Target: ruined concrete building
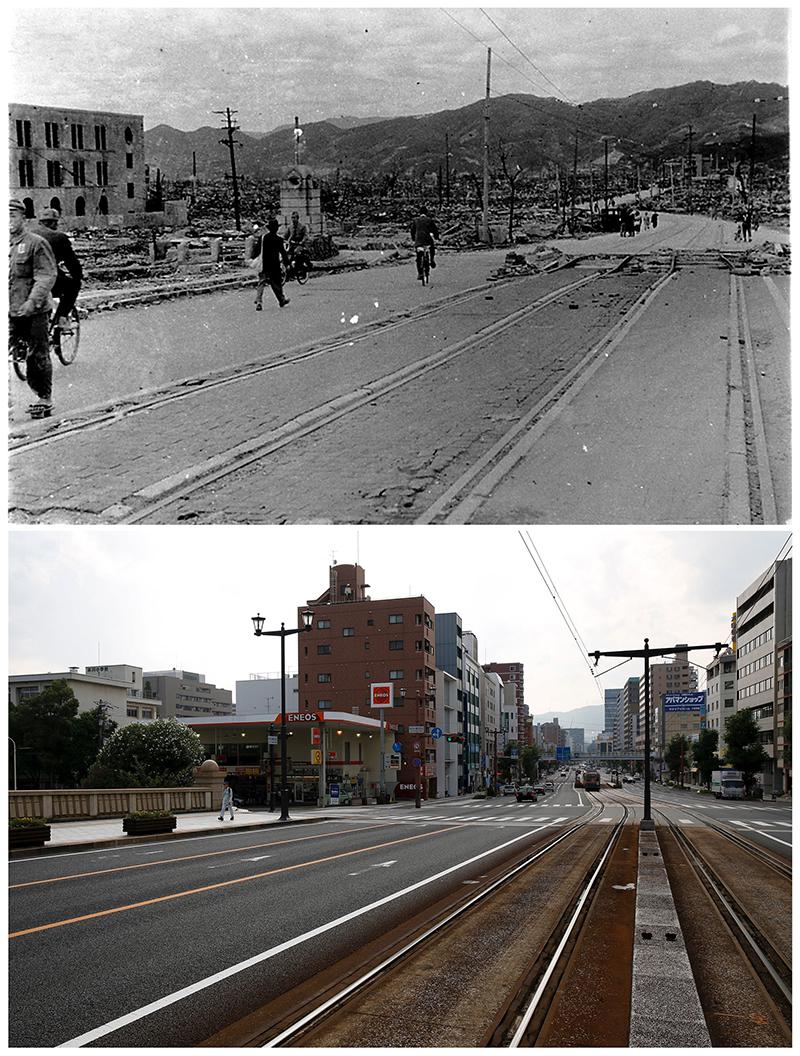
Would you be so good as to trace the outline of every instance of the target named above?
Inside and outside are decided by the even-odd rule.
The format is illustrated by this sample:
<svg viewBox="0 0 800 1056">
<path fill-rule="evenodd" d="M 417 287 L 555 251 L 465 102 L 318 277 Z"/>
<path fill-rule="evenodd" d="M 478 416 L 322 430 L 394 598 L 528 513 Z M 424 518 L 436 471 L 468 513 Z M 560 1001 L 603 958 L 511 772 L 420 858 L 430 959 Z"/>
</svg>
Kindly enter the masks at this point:
<svg viewBox="0 0 800 1056">
<path fill-rule="evenodd" d="M 146 173 L 144 149 L 143 116 L 139 115 L 16 104 L 9 104 L 9 181 L 11 196 L 20 198 L 26 205 L 26 215 L 33 217 L 48 207 L 57 209 L 72 226 L 125 226 L 139 224 L 145 211 L 146 191 Z"/>
</svg>

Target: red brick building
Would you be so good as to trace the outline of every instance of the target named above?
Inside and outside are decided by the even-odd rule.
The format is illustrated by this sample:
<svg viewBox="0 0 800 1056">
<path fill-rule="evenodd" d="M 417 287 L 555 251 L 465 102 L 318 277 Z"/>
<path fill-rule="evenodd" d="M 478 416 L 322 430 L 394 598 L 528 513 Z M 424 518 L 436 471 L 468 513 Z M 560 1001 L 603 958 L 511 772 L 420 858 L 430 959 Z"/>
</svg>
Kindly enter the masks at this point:
<svg viewBox="0 0 800 1056">
<path fill-rule="evenodd" d="M 389 791 L 397 781 L 398 792 L 410 795 L 421 769 L 423 795 L 436 796 L 435 743 L 426 733 L 436 724 L 435 701 L 435 609 L 423 596 L 375 601 L 367 595 L 364 569 L 357 565 L 331 565 L 328 588 L 317 598 L 307 601 L 314 614 L 312 630 L 300 636 L 298 644 L 298 700 L 301 711 L 334 710 L 380 719 L 382 714 L 393 730 L 403 729 L 396 737 L 403 746 L 401 767 L 399 771 L 386 770 L 386 784 Z M 375 683 L 391 683 L 395 692 L 393 709 L 370 708 L 370 686 Z M 408 726 L 425 726 L 425 734 L 408 733 Z M 387 732 L 387 755 L 395 735 Z M 421 759 L 421 768 L 413 766 L 414 757 Z"/>
<path fill-rule="evenodd" d="M 520 743 L 526 744 L 533 743 L 531 723 L 524 697 L 524 664 L 520 662 L 495 662 L 483 665 L 485 671 L 498 673 L 504 684 L 514 683 L 516 687 L 517 715 L 517 726 Z"/>
</svg>

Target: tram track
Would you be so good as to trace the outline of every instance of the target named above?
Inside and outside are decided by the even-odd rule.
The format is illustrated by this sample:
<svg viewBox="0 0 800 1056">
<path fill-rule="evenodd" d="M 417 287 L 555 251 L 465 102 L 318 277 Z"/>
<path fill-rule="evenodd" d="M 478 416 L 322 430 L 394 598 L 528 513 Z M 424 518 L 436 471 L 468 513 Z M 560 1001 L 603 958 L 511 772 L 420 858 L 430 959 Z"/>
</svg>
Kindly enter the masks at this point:
<svg viewBox="0 0 800 1056">
<path fill-rule="evenodd" d="M 512 966 L 513 983 L 496 1000 L 497 1008 L 481 1011 L 481 999 L 469 993 L 469 980 L 458 979 L 458 999 L 475 1011 L 476 1024 L 459 1023 L 460 1037 L 451 1040 L 443 1008 L 441 1029 L 449 1044 L 517 1047 L 532 1029 L 538 1014 L 546 1011 L 591 904 L 593 895 L 628 813 L 609 831 L 593 823 L 604 814 L 605 805 L 595 800 L 591 813 L 534 849 L 523 853 L 482 879 L 480 890 L 438 904 L 413 922 L 412 932 L 379 944 L 383 949 L 371 951 L 367 962 L 346 964 L 334 981 L 322 973 L 320 982 L 310 981 L 239 1024 L 233 1024 L 205 1042 L 203 1046 L 286 1047 L 328 1047 L 401 1044 L 392 1015 L 376 1011 L 397 1002 L 392 990 L 412 986 L 433 975 L 442 982 L 447 976 L 449 950 L 479 949 L 485 936 L 495 931 L 487 925 L 493 914 L 514 915 L 510 926 L 518 933 L 518 917 L 513 913 L 520 891 L 534 884 L 533 875 L 557 871 L 568 861 L 577 860 L 575 868 L 584 879 L 574 882 L 568 906 L 558 913 L 548 905 L 548 934 L 525 943 L 525 967 Z M 491 954 L 485 948 L 486 966 L 475 966 L 485 996 Z M 503 948 L 503 960 L 514 961 L 514 950 Z M 588 831 L 592 838 L 576 845 L 579 833 Z M 426 1015 L 436 1021 L 436 1012 L 426 1007 Z M 539 950 L 531 962 L 529 946 Z M 501 983 L 493 977 L 491 994 Z"/>
<path fill-rule="evenodd" d="M 792 989 L 792 973 L 790 961 L 780 952 L 750 911 L 733 892 L 718 868 L 711 864 L 710 857 L 686 833 L 679 824 L 671 820 L 664 811 L 654 806 L 653 812 L 662 818 L 677 845 L 711 900 L 720 913 L 729 931 L 767 991 L 783 1014 L 787 1023 L 791 1023 Z M 753 854 L 753 847 L 745 846 L 746 853 Z M 755 855 L 762 862 L 761 855 Z M 721 833 L 727 838 L 729 833 Z"/>
</svg>

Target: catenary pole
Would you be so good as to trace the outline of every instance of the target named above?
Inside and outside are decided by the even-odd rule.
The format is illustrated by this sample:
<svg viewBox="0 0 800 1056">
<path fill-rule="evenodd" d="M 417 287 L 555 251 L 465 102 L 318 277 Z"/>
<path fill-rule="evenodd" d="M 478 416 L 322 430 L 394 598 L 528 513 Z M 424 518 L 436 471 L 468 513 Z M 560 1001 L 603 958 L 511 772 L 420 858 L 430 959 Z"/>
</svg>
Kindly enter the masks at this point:
<svg viewBox="0 0 800 1056">
<path fill-rule="evenodd" d="M 484 109 L 483 168 L 483 233 L 484 241 L 489 242 L 490 238 L 489 227 L 489 126 L 490 115 L 489 108 L 491 75 L 491 48 L 487 52 L 486 87 Z"/>
</svg>

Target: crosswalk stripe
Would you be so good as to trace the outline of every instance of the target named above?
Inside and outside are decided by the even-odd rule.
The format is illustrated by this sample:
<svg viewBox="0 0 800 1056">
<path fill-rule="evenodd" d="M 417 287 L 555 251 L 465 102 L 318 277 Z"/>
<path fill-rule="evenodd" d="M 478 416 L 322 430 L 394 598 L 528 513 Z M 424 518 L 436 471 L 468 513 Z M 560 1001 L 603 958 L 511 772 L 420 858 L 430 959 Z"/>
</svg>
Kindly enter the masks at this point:
<svg viewBox="0 0 800 1056">
<path fill-rule="evenodd" d="M 746 823 L 731 818 L 731 824 L 738 826 L 742 828 L 748 829 L 750 827 Z"/>
<path fill-rule="evenodd" d="M 779 821 L 774 821 L 773 824 L 779 826 L 783 827 L 792 828 L 792 823 Z"/>
</svg>

